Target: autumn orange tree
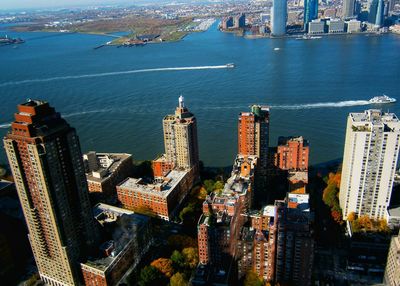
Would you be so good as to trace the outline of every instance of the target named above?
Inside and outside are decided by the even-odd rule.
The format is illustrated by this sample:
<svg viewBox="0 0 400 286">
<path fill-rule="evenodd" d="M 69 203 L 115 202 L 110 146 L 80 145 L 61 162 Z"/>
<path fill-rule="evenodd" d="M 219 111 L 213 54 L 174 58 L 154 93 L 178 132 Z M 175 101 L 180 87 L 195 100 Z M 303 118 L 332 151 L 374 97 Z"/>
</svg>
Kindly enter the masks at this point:
<svg viewBox="0 0 400 286">
<path fill-rule="evenodd" d="M 329 173 L 328 178 L 327 176 L 326 181 L 327 185 L 323 192 L 323 200 L 326 205 L 330 207 L 331 211 L 331 215 L 334 221 L 340 224 L 344 223 L 343 222 L 342 217 L 342 212 L 339 204 L 339 200 L 338 198 L 339 194 L 339 190 L 341 177 L 341 172 L 336 172 L 338 173 Z"/>
<path fill-rule="evenodd" d="M 165 258 L 159 258 L 155 260 L 150 264 L 150 265 L 154 267 L 162 273 L 168 278 L 172 278 L 171 277 L 174 273 L 173 263 L 172 263 L 171 259 Z"/>
</svg>

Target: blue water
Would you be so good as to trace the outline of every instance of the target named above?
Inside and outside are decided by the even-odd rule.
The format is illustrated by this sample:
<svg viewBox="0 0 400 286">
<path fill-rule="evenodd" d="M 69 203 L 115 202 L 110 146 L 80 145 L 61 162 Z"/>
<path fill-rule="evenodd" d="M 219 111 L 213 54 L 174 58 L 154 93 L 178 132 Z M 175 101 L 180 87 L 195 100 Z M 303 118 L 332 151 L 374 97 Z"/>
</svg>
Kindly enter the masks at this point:
<svg viewBox="0 0 400 286">
<path fill-rule="evenodd" d="M 8 131 L 3 125 L 11 121 L 17 104 L 31 98 L 48 100 L 77 129 L 83 151 L 131 152 L 135 159 L 151 159 L 163 152 L 162 117 L 174 111 L 179 95 L 185 96 L 187 106 L 198 118 L 200 157 L 209 166 L 230 166 L 237 151 L 237 116 L 240 111 L 247 111 L 249 105 L 255 103 L 271 105 L 271 143 L 276 144 L 277 136 L 302 135 L 311 142 L 311 164 L 319 163 L 342 157 L 347 113 L 371 108 L 362 101 L 384 93 L 400 100 L 400 37 L 395 35 L 375 36 L 338 36 L 306 41 L 291 39 L 267 39 L 249 40 L 230 34 L 219 33 L 214 25 L 208 32 L 189 35 L 182 42 L 150 45 L 133 48 L 119 48 L 107 47 L 96 50 L 92 48 L 111 40 L 110 37 L 75 34 L 21 33 L 0 31 L 0 35 L 8 33 L 11 37 L 23 37 L 27 41 L 24 45 L 0 47 L 0 137 Z M 170 70 L 79 78 L 79 76 L 145 69 L 223 65 L 227 63 L 236 63 L 236 69 Z M 400 115 L 399 104 L 383 106 Z M 5 162 L 4 150 L 0 150 L 0 162 Z"/>
</svg>

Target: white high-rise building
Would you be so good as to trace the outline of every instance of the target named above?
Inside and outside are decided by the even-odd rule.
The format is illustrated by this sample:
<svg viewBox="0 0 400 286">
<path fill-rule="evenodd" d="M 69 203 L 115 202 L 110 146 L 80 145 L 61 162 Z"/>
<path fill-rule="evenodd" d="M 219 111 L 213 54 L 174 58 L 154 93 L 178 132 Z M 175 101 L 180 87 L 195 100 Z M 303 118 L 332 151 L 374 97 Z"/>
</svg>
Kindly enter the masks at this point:
<svg viewBox="0 0 400 286">
<path fill-rule="evenodd" d="M 396 115 L 392 113 L 384 113 L 380 110 L 372 110 L 367 110 L 363 113 L 350 113 L 348 117 L 342 171 L 342 175 L 339 199 L 342 210 L 343 218 L 346 219 L 349 213 L 354 212 L 359 216 L 366 215 L 375 219 L 386 219 L 387 209 L 390 202 L 394 178 L 399 152 L 400 128 L 400 122 Z"/>
</svg>

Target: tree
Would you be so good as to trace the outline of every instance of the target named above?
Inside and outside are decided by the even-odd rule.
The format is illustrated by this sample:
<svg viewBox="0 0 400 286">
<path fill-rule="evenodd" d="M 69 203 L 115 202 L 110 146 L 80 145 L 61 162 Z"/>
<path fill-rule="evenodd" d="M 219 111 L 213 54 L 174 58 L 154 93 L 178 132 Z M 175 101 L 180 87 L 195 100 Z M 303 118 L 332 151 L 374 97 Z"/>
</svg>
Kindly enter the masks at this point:
<svg viewBox="0 0 400 286">
<path fill-rule="evenodd" d="M 195 211 L 194 205 L 190 203 L 189 205 L 182 209 L 180 213 L 179 212 L 179 217 L 182 222 L 187 222 L 191 220 L 193 220 Z"/>
<path fill-rule="evenodd" d="M 347 219 L 349 222 L 353 222 L 356 218 L 356 216 L 355 212 L 352 212 L 348 214 Z"/>
<path fill-rule="evenodd" d="M 224 183 L 221 181 L 217 181 L 214 185 L 214 191 L 216 191 L 224 189 Z"/>
<path fill-rule="evenodd" d="M 170 278 L 173 274 L 174 272 L 173 263 L 171 259 L 163 258 L 158 258 L 151 263 L 151 267 L 152 266 L 156 268 L 168 278 Z"/>
<path fill-rule="evenodd" d="M 140 278 L 138 284 L 140 286 L 144 286 L 161 285 L 165 283 L 165 278 L 155 267 L 151 266 L 146 266 L 141 270 L 140 274 Z"/>
<path fill-rule="evenodd" d="M 198 193 L 197 199 L 201 200 L 199 201 L 203 201 L 205 200 L 208 193 L 205 187 L 201 187 Z"/>
<path fill-rule="evenodd" d="M 176 234 L 168 237 L 168 243 L 171 249 L 181 250 L 185 248 L 192 247 L 197 247 L 197 240 L 196 240 L 191 237 L 186 235 Z"/>
<path fill-rule="evenodd" d="M 190 248 L 185 248 L 182 250 L 182 254 L 184 258 L 185 264 L 185 266 L 190 268 L 193 269 L 197 266 L 199 260 L 198 255 L 198 249 L 193 247 L 188 247 Z"/>
<path fill-rule="evenodd" d="M 175 268 L 179 268 L 184 267 L 185 258 L 184 257 L 179 251 L 175 250 L 174 250 L 170 258 L 173 263 Z"/>
<path fill-rule="evenodd" d="M 183 275 L 179 272 L 178 272 L 172 276 L 170 280 L 170 286 L 184 286 L 188 285 L 188 283 L 185 279 Z"/>
<path fill-rule="evenodd" d="M 246 273 L 245 279 L 243 285 L 246 286 L 263 286 L 263 282 L 258 276 L 255 272 L 251 271 L 250 271 Z"/>
<path fill-rule="evenodd" d="M 204 186 L 207 192 L 207 193 L 211 193 L 214 189 L 214 184 L 216 183 L 212 180 L 205 180 L 204 182 Z"/>
</svg>

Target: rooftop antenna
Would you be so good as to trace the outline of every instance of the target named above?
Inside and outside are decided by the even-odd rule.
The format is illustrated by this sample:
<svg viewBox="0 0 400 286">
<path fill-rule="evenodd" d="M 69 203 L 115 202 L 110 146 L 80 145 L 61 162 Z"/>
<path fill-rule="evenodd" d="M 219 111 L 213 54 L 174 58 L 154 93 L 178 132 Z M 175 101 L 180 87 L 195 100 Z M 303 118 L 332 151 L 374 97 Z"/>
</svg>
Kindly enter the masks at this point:
<svg viewBox="0 0 400 286">
<path fill-rule="evenodd" d="M 181 95 L 180 94 L 179 101 L 179 106 L 180 108 L 184 108 L 184 97 Z"/>
</svg>

